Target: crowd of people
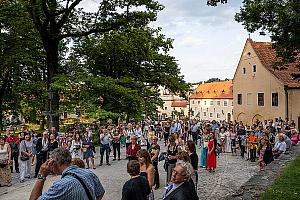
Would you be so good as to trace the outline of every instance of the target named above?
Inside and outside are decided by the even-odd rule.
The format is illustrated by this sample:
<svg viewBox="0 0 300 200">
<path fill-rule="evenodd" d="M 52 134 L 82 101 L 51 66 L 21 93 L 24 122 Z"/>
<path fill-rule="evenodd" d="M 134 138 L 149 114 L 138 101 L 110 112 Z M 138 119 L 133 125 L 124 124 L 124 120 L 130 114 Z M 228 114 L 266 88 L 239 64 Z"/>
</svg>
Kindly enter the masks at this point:
<svg viewBox="0 0 300 200">
<path fill-rule="evenodd" d="M 167 177 L 164 185 L 166 189 L 163 199 L 198 199 L 197 192 L 198 175 L 199 167 L 205 169 L 212 174 L 216 172 L 218 155 L 224 153 L 229 153 L 236 157 L 239 151 L 241 157 L 252 162 L 257 162 L 261 170 L 275 159 L 298 143 L 300 137 L 293 121 L 279 119 L 261 122 L 257 121 L 250 126 L 242 124 L 244 122 L 206 121 L 193 120 L 186 122 L 177 120 L 152 123 L 151 122 L 119 124 L 117 125 L 111 124 L 103 126 L 96 124 L 84 127 L 79 126 L 69 127 L 62 133 L 58 133 L 54 127 L 41 133 L 21 129 L 17 135 L 13 128 L 7 128 L 5 136 L 0 138 L 0 186 L 11 186 L 11 173 L 13 173 L 13 166 L 16 173 L 20 173 L 20 183 L 30 178 L 31 166 L 35 167 L 34 178 L 41 180 L 50 173 L 62 174 L 62 180 L 66 176 L 63 169 L 72 168 L 73 165 L 77 166 L 72 176 L 86 174 L 93 176 L 92 171 L 86 169 L 96 169 L 95 156 L 96 151 L 95 144 L 100 144 L 100 157 L 99 166 L 103 165 L 104 156 L 107 167 L 111 165 L 110 156 L 112 151 L 114 161 L 119 161 L 124 158 L 128 160 L 127 171 L 132 178 L 124 184 L 122 191 L 122 199 L 127 200 L 141 199 L 154 200 L 154 190 L 160 188 L 160 176 L 158 166 L 159 161 L 163 161 Z M 104 190 L 99 180 L 95 182 L 85 182 L 85 178 L 75 177 L 83 180 L 82 185 L 97 187 L 97 191 L 89 191 L 83 186 L 89 200 L 91 195 L 99 199 L 104 195 Z M 59 184 L 51 187 L 54 191 L 47 192 L 42 199 L 48 199 L 49 195 L 57 195 Z M 32 199 L 42 195 L 40 191 L 33 191 Z M 160 144 L 165 146 L 167 152 L 162 152 Z M 60 160 L 56 156 L 60 154 L 67 160 Z M 121 148 L 125 148 L 125 155 L 121 155 Z M 50 167 L 56 162 L 56 168 Z M 196 152 L 200 149 L 199 156 Z M 83 174 L 74 173 L 78 171 Z"/>
</svg>

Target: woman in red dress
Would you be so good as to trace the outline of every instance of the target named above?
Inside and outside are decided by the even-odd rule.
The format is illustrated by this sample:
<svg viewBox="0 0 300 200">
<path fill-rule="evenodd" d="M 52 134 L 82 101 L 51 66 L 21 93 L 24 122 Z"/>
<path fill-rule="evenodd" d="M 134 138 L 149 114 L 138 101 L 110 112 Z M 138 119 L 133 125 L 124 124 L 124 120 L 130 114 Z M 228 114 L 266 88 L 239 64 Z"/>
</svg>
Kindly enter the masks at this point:
<svg viewBox="0 0 300 200">
<path fill-rule="evenodd" d="M 215 145 L 215 141 L 214 134 L 212 133 L 210 133 L 210 137 L 208 145 L 208 149 L 207 164 L 206 166 L 210 173 L 211 172 L 215 172 L 216 166 L 216 162 Z"/>
</svg>

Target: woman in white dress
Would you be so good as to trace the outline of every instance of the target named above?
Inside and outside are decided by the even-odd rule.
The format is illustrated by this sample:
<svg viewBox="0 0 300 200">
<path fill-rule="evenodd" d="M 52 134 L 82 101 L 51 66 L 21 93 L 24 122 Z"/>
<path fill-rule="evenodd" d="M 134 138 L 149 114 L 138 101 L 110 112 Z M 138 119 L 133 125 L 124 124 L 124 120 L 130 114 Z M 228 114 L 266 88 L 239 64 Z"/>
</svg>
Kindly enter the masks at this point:
<svg viewBox="0 0 300 200">
<path fill-rule="evenodd" d="M 231 142 L 230 131 L 227 130 L 225 133 L 225 151 L 226 153 L 230 153 L 231 151 Z"/>
<path fill-rule="evenodd" d="M 219 139 L 219 144 L 221 144 L 223 154 L 225 151 L 225 144 L 226 146 L 225 139 L 225 128 L 222 127 L 220 131 L 218 139 Z"/>
<path fill-rule="evenodd" d="M 80 136 L 80 135 L 81 134 L 77 133 L 76 132 L 74 140 L 72 140 L 70 151 L 72 156 L 72 159 L 77 159 L 75 158 L 83 159 L 82 146 L 82 142 Z"/>
</svg>

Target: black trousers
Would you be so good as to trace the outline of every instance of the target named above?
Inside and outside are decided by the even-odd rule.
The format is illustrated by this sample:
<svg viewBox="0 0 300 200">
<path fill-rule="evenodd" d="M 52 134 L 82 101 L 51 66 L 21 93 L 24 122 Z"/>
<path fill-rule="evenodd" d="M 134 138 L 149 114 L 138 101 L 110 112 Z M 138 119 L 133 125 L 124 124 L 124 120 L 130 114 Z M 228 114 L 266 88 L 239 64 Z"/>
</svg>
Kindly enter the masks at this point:
<svg viewBox="0 0 300 200">
<path fill-rule="evenodd" d="M 116 155 L 118 152 L 118 159 L 120 159 L 120 143 L 112 143 L 113 145 L 113 153 L 115 160 L 117 155 Z"/>
<path fill-rule="evenodd" d="M 192 132 L 192 135 L 193 143 L 194 141 L 197 146 L 198 136 L 198 132 Z"/>
<path fill-rule="evenodd" d="M 250 159 L 251 161 L 255 161 L 256 157 L 256 148 L 252 149 L 250 149 Z"/>
<path fill-rule="evenodd" d="M 160 187 L 159 177 L 158 166 L 158 161 L 154 161 L 153 163 L 154 169 L 155 167 L 155 171 L 154 184 L 157 189 L 158 188 Z"/>
<path fill-rule="evenodd" d="M 15 166 L 15 170 L 18 174 L 19 172 L 19 164 L 18 160 L 19 156 L 19 152 L 15 152 L 17 153 L 12 153 L 11 156 L 11 161 L 14 161 Z M 13 165 L 10 166 L 11 172 L 13 172 Z"/>
<path fill-rule="evenodd" d="M 109 153 L 110 149 L 109 145 L 102 145 L 101 143 L 100 150 L 100 164 L 101 164 L 103 163 L 104 153 L 106 154 L 106 162 L 108 165 L 109 161 Z"/>
<path fill-rule="evenodd" d="M 168 132 L 164 132 L 164 140 L 165 146 L 168 142 L 169 133 Z"/>
<path fill-rule="evenodd" d="M 41 153 L 36 155 L 37 160 L 35 170 L 35 177 L 38 175 L 41 165 L 47 161 L 47 153 Z"/>
<path fill-rule="evenodd" d="M 242 157 L 244 158 L 245 150 L 245 146 L 244 145 L 240 145 L 240 152 Z"/>
</svg>

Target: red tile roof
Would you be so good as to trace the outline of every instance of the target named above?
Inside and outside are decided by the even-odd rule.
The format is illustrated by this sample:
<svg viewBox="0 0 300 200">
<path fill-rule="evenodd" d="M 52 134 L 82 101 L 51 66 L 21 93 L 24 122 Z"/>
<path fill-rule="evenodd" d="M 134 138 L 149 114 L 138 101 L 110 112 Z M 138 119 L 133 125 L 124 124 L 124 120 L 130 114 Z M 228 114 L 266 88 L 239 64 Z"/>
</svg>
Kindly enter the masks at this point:
<svg viewBox="0 0 300 200">
<path fill-rule="evenodd" d="M 173 101 L 171 105 L 171 107 L 187 107 L 187 104 L 189 104 L 185 101 Z"/>
<path fill-rule="evenodd" d="M 190 97 L 190 99 L 233 99 L 233 85 L 231 79 L 230 81 L 216 82 L 201 84 L 198 87 L 193 93 Z"/>
<path fill-rule="evenodd" d="M 276 77 L 281 81 L 283 82 L 285 86 L 287 86 L 291 88 L 299 88 L 300 86 L 300 80 L 294 79 L 291 74 L 300 74 L 300 70 L 296 67 L 298 63 L 293 63 L 289 64 L 279 67 L 275 67 L 275 63 L 277 60 L 277 58 L 275 50 L 272 46 L 272 42 L 256 42 L 251 39 L 246 39 L 249 41 L 254 50 L 264 67 L 268 70 Z"/>
</svg>

